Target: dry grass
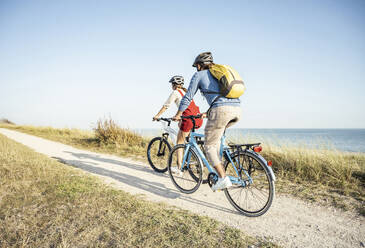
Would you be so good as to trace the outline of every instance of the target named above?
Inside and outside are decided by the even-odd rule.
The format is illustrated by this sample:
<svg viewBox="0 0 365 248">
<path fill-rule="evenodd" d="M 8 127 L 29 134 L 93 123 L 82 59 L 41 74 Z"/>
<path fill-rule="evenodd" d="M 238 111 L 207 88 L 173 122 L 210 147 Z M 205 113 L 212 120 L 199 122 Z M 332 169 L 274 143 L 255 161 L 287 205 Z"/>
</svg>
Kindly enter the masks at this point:
<svg viewBox="0 0 365 248">
<path fill-rule="evenodd" d="M 320 139 L 314 140 L 312 145 L 302 144 L 294 144 L 289 141 L 278 142 L 278 140 L 268 139 L 251 135 L 238 136 L 229 141 L 241 143 L 243 139 L 247 143 L 255 143 L 258 141 L 262 142 L 263 150 L 262 155 L 268 160 L 273 160 L 273 168 L 277 177 L 276 186 L 276 191 L 291 195 L 327 206 L 332 206 L 346 210 L 354 210 L 365 216 L 365 153 L 353 153 L 338 151 L 331 145 Z"/>
<path fill-rule="evenodd" d="M 43 155 L 34 152 L 30 149 L 0 135 L 0 247 L 246 247 L 250 245 L 261 247 L 274 247 L 274 245 L 246 236 L 236 229 L 231 228 L 207 217 L 203 217 L 184 211 L 169 208 L 161 204 L 149 203 L 122 191 L 113 189 L 105 185 L 95 178 L 87 175 L 79 170 L 62 164 L 50 159 Z"/>
<path fill-rule="evenodd" d="M 341 152 L 330 150 L 318 150 L 296 147 L 278 147 L 266 146 L 262 155 L 267 158 L 273 161 L 273 167 L 276 174 L 280 180 L 277 183 L 277 189 L 287 193 L 297 195 L 314 202 L 320 202 L 347 210 L 357 210 L 360 214 L 365 215 L 365 155 L 361 154 Z"/>
<path fill-rule="evenodd" d="M 144 156 L 146 152 L 145 150 L 148 144 L 149 140 L 143 138 L 128 130 L 118 128 L 124 131 L 121 132 L 124 138 L 115 138 L 114 136 L 116 131 L 108 126 L 103 120 L 99 120 L 97 125 L 93 131 L 82 130 L 78 129 L 60 128 L 44 127 L 24 126 L 0 124 L 0 127 L 6 128 L 26 133 L 66 144 L 76 147 L 90 150 L 98 152 L 113 154 L 132 157 L 136 159 L 140 159 Z M 125 142 L 131 137 L 137 137 L 138 142 L 132 142 L 132 144 Z M 113 130 L 114 134 L 105 134 L 109 130 Z M 110 121 L 106 119 L 107 124 Z M 113 121 L 113 125 L 115 125 Z"/>
<path fill-rule="evenodd" d="M 311 149 L 307 147 L 291 146 L 273 146 L 268 142 L 264 142 L 262 155 L 267 159 L 273 161 L 273 168 L 277 176 L 277 189 L 279 192 L 286 193 L 314 202 L 318 202 L 322 204 L 335 206 L 346 210 L 354 209 L 365 216 L 365 154 L 338 152 L 338 151 L 323 149 Z M 9 125 L 6 127 L 58 141 L 78 147 L 100 152 L 126 156 L 146 161 L 145 155 L 147 145 L 149 141 L 138 135 L 128 130 L 121 129 L 111 120 L 99 120 L 94 133 L 77 130 L 29 127 Z M 251 137 L 251 141 L 257 141 L 257 138 Z"/>
<path fill-rule="evenodd" d="M 355 172 L 364 172 L 363 168 L 362 168 L 365 161 L 365 156 L 360 154 L 351 154 L 343 152 L 339 152 L 324 150 L 313 150 L 294 147 L 289 148 L 285 147 L 270 147 L 265 148 L 264 156 L 269 157 L 274 162 L 276 171 L 278 172 L 278 176 L 282 178 L 286 178 L 296 183 L 303 181 L 309 181 L 318 184 L 320 184 L 344 190 L 358 187 L 361 179 L 354 176 Z"/>
<path fill-rule="evenodd" d="M 94 129 L 95 133 L 95 137 L 99 143 L 116 145 L 117 147 L 125 145 L 132 146 L 144 146 L 145 143 L 142 137 L 129 130 L 123 129 L 118 126 L 113 119 L 105 119 L 104 120 L 100 119 L 98 120 L 96 128 Z"/>
</svg>

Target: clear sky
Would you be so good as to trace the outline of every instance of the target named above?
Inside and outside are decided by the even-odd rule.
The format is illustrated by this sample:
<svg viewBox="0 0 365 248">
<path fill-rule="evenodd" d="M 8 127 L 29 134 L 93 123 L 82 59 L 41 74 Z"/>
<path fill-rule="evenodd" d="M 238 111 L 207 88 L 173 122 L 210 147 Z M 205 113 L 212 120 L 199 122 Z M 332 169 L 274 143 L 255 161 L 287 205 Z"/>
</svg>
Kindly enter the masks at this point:
<svg viewBox="0 0 365 248">
<path fill-rule="evenodd" d="M 324 0 L 316 1 L 111 1 L 47 1 L 32 1 L 0 0 L 0 116 L 19 124 L 46 125 L 62 127 L 91 128 L 99 118 L 111 116 L 122 126 L 132 128 L 154 128 L 159 126 L 151 120 L 171 92 L 168 81 L 172 75 L 184 75 L 187 86 L 195 70 L 191 65 L 197 54 L 206 51 L 212 51 L 216 63 L 231 65 L 242 75 L 248 89 L 242 97 L 242 120 L 235 126 L 243 128 L 365 128 L 365 1 Z M 204 111 L 208 107 L 199 92 L 194 98 Z M 165 116 L 172 116 L 177 110 L 173 105 Z"/>
</svg>

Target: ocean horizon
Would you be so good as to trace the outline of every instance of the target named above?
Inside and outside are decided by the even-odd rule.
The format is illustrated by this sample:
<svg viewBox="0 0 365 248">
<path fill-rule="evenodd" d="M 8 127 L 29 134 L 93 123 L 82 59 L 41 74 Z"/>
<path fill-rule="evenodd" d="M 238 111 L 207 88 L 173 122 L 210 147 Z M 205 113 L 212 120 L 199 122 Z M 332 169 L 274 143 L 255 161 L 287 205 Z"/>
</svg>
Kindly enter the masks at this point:
<svg viewBox="0 0 365 248">
<path fill-rule="evenodd" d="M 365 153 L 365 129 L 361 128 L 340 128 L 322 129 L 318 128 L 310 129 L 306 128 L 301 129 L 295 128 L 265 128 L 261 129 L 255 128 L 232 128 L 227 130 L 226 135 L 228 140 L 232 140 L 234 142 L 253 142 L 268 143 L 279 146 L 289 146 L 287 145 L 302 146 L 312 148 L 335 150 L 350 152 L 356 152 Z M 162 130 L 157 128 L 155 129 L 132 129 L 137 133 L 143 136 L 152 138 L 161 134 Z M 204 133 L 203 128 L 197 132 Z"/>
</svg>

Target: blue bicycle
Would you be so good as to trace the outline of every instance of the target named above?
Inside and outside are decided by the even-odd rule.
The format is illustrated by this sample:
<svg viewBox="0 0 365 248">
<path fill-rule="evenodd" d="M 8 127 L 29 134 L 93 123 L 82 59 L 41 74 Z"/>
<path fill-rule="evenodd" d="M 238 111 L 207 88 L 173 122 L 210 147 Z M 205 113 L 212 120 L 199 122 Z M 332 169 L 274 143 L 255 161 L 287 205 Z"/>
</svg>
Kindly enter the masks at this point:
<svg viewBox="0 0 365 248">
<path fill-rule="evenodd" d="M 250 144 L 231 144 L 225 145 L 225 134 L 221 139 L 221 145 L 220 154 L 223 160 L 223 165 L 232 183 L 232 187 L 224 189 L 225 194 L 232 206 L 245 216 L 256 217 L 265 213 L 271 206 L 274 196 L 275 187 L 274 182 L 276 179 L 273 171 L 271 167 L 271 161 L 267 162 L 259 153 L 262 149 L 260 143 Z M 168 166 L 169 175 L 173 183 L 181 192 L 189 194 L 194 192 L 199 188 L 202 183 L 208 183 L 210 187 L 218 181 L 218 175 L 214 168 L 210 165 L 205 156 L 203 151 L 199 147 L 203 142 L 204 135 L 195 132 L 195 119 L 202 117 L 199 115 L 195 116 L 185 116 L 181 118 L 190 118 L 193 123 L 193 128 L 187 143 L 176 145 L 171 151 L 169 155 Z M 202 162 L 209 172 L 203 174 Z"/>
</svg>

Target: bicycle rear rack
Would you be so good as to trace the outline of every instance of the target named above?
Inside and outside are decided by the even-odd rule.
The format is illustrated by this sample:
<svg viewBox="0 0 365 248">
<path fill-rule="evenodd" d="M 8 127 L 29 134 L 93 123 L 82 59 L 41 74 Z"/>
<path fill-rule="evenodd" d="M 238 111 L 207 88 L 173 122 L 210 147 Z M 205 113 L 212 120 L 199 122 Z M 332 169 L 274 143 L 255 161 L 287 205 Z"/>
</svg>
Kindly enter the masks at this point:
<svg viewBox="0 0 365 248">
<path fill-rule="evenodd" d="M 254 148 L 255 147 L 260 145 L 262 143 L 252 143 L 250 144 L 228 144 L 229 147 L 234 151 L 241 151 L 243 150 L 242 147 L 246 147 L 245 148 L 244 150 L 248 150 L 249 149 L 253 150 Z"/>
</svg>

